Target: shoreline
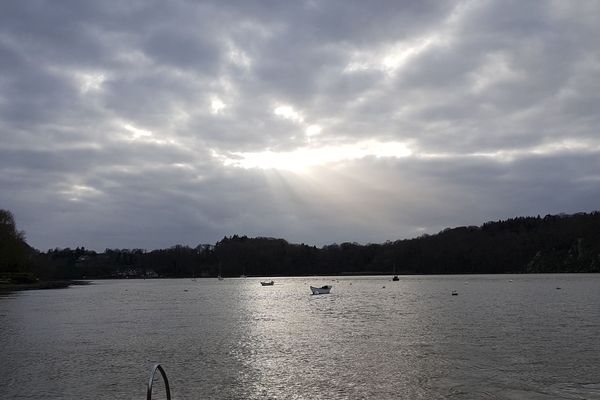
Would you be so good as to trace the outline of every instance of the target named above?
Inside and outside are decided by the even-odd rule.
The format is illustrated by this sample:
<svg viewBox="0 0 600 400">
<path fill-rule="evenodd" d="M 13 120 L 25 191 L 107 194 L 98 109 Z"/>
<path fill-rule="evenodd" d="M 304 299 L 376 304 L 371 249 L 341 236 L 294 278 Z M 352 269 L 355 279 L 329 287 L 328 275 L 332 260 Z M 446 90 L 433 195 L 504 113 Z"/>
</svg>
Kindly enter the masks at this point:
<svg viewBox="0 0 600 400">
<path fill-rule="evenodd" d="M 71 286 L 82 285 L 87 285 L 91 283 L 89 281 L 73 280 L 57 280 L 55 281 L 41 281 L 30 283 L 19 284 L 15 283 L 0 283 L 0 293 L 19 291 L 28 290 L 39 290 L 56 289 L 60 289 L 67 288 Z"/>
</svg>

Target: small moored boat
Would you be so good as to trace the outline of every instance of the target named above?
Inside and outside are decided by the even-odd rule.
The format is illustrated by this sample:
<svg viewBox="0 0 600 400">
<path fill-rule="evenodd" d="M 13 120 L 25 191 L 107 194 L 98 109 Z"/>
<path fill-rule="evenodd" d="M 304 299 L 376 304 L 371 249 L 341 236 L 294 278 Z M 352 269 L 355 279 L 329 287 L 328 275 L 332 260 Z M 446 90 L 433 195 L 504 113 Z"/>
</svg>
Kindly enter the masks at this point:
<svg viewBox="0 0 600 400">
<path fill-rule="evenodd" d="M 310 286 L 310 288 L 312 292 L 313 295 L 324 294 L 329 294 L 332 287 L 332 285 L 325 285 L 321 287 L 316 287 Z"/>
<path fill-rule="evenodd" d="M 274 281 L 272 280 L 270 281 L 262 281 L 260 282 L 262 286 L 272 286 L 274 285 Z"/>
</svg>

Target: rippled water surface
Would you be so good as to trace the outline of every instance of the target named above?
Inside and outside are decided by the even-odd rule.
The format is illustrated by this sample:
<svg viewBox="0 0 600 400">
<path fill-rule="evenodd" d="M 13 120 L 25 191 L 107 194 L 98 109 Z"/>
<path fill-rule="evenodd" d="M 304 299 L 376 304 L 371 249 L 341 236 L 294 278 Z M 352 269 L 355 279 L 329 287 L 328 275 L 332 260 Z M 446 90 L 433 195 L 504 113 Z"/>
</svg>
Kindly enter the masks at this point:
<svg viewBox="0 0 600 400">
<path fill-rule="evenodd" d="M 600 275 L 505 275 L 497 276 L 401 277 L 400 282 L 392 282 L 389 277 L 317 278 L 276 278 L 273 287 L 261 287 L 259 279 L 139 280 L 95 281 L 92 285 L 59 290 L 21 292 L 0 297 L 0 398 L 12 399 L 144 399 L 149 370 L 153 363 L 162 362 L 170 380 L 174 399 L 500 399 L 600 399 Z M 331 295 L 310 296 L 309 285 L 333 284 Z M 165 398 L 157 386 L 155 398 Z"/>
</svg>

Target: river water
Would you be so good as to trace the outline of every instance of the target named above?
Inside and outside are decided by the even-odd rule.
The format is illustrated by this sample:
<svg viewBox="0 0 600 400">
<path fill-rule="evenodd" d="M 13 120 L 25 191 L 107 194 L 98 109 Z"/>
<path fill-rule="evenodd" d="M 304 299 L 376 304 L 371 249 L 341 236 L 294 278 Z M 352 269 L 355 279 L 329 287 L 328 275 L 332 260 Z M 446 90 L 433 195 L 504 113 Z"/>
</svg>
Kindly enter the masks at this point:
<svg viewBox="0 0 600 400">
<path fill-rule="evenodd" d="M 258 279 L 140 280 L 95 281 L 90 285 L 57 290 L 19 292 L 0 297 L 0 399 L 144 399 L 150 367 L 160 361 L 170 380 L 173 399 L 591 399 L 600 399 L 600 275 L 466 275 L 462 276 L 401 276 L 400 282 L 392 282 L 389 277 L 274 278 L 275 286 L 262 288 Z M 310 295 L 310 285 L 333 284 L 330 295 Z M 165 398 L 160 380 L 152 398 Z"/>
</svg>

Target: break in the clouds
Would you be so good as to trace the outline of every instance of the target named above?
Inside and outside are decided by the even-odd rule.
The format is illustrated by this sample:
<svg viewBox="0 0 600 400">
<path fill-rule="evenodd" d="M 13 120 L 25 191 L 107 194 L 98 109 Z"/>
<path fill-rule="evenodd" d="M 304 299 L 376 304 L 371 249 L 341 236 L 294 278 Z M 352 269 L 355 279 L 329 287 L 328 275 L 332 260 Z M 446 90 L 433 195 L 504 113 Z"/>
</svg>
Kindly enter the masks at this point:
<svg viewBox="0 0 600 400">
<path fill-rule="evenodd" d="M 378 242 L 432 233 L 449 226 L 474 225 L 503 217 L 597 210 L 600 198 L 600 1 L 324 1 L 47 1 L 3 1 L 0 5 L 0 206 L 13 211 L 30 244 L 41 249 L 70 246 L 158 248 L 178 244 L 214 243 L 225 235 L 273 236 L 316 245 L 343 241 Z"/>
</svg>

